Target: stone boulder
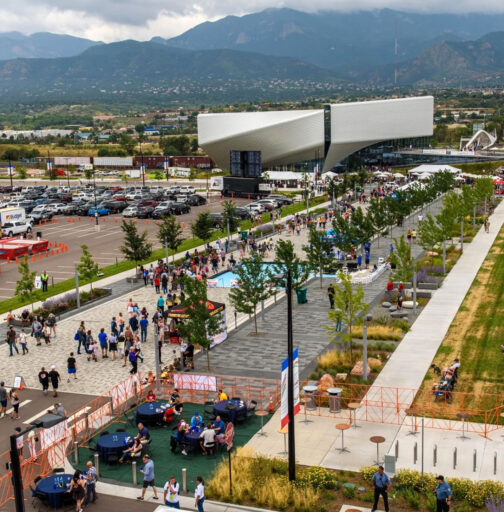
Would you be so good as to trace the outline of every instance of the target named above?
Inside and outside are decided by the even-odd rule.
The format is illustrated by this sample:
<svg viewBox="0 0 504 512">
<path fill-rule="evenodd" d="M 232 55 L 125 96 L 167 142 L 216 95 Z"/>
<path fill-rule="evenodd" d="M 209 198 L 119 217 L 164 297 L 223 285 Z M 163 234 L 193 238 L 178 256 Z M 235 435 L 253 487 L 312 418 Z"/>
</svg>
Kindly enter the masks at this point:
<svg viewBox="0 0 504 512">
<path fill-rule="evenodd" d="M 389 311 L 392 313 L 397 311 L 397 306 L 395 305 L 393 305 L 389 307 Z"/>
<path fill-rule="evenodd" d="M 380 305 L 385 308 L 389 308 L 393 305 L 389 302 L 385 301 Z"/>
<path fill-rule="evenodd" d="M 380 359 L 370 357 L 369 359 L 368 357 L 368 367 L 371 368 L 371 367 L 374 369 L 381 369 L 382 365 L 382 363 Z"/>
<path fill-rule="evenodd" d="M 402 305 L 404 309 L 413 309 L 414 305 L 414 301 L 404 301 Z M 416 304 L 417 308 L 418 306 L 418 301 Z"/>
<path fill-rule="evenodd" d="M 329 374 L 324 374 L 321 378 L 317 386 L 318 390 L 319 394 L 326 393 L 329 388 L 335 387 L 333 377 Z"/>
<path fill-rule="evenodd" d="M 392 312 L 390 316 L 393 318 L 400 318 L 407 319 L 408 317 L 408 313 L 404 311 L 394 311 L 396 312 Z"/>
<path fill-rule="evenodd" d="M 363 363 L 362 361 L 358 361 L 354 366 L 350 373 L 352 374 L 350 375 L 362 376 L 363 372 Z M 369 364 L 367 369 L 368 371 L 368 376 L 369 378 L 370 371 Z"/>
</svg>

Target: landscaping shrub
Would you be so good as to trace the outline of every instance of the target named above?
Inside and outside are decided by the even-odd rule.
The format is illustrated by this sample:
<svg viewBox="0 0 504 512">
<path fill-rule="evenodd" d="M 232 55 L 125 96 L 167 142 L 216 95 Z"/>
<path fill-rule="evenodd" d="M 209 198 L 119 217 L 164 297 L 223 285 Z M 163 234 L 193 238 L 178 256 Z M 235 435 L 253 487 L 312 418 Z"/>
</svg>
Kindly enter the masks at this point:
<svg viewBox="0 0 504 512">
<path fill-rule="evenodd" d="M 400 329 L 405 333 L 409 331 L 410 330 L 410 326 L 408 322 L 404 320 L 399 319 L 395 319 L 390 322 L 391 327 Z"/>
<path fill-rule="evenodd" d="M 395 345 L 392 343 L 386 343 L 382 341 L 377 341 L 379 342 L 373 343 L 368 345 L 368 349 L 371 350 L 382 351 L 393 352 L 395 349 Z"/>
<path fill-rule="evenodd" d="M 315 466 L 304 469 L 300 472 L 297 478 L 297 484 L 309 486 L 315 489 L 331 489 L 335 487 L 336 481 L 336 475 L 331 471 L 321 467 Z"/>
<path fill-rule="evenodd" d="M 332 369 L 352 369 L 352 364 L 349 352 L 345 351 L 330 350 L 321 355 L 317 359 L 317 363 L 318 369 L 325 371 Z"/>
<path fill-rule="evenodd" d="M 387 340 L 400 341 L 403 336 L 403 332 L 401 329 L 389 326 L 377 325 L 370 325 L 367 330 L 367 336 L 369 340 Z M 357 326 L 352 329 L 353 337 L 362 339 L 363 335 L 363 326 Z"/>
<path fill-rule="evenodd" d="M 345 498 L 352 499 L 355 497 L 355 487 L 344 487 L 343 490 L 343 494 Z"/>
<path fill-rule="evenodd" d="M 372 465 L 374 466 L 365 466 L 360 468 L 359 471 L 362 477 L 365 481 L 371 481 L 371 480 L 373 476 L 377 471 L 377 466 Z"/>
</svg>

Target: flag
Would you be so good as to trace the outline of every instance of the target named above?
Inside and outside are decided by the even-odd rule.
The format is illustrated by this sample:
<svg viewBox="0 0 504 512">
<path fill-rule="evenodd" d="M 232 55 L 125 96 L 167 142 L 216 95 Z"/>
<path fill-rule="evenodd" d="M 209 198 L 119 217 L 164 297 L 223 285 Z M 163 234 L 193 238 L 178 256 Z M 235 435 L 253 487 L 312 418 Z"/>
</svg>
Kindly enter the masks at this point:
<svg viewBox="0 0 504 512">
<path fill-rule="evenodd" d="M 296 347 L 293 352 L 293 361 L 294 367 L 293 365 L 294 395 L 294 415 L 298 414 L 300 411 L 299 383 L 299 365 L 298 352 L 298 348 Z"/>
<path fill-rule="evenodd" d="M 281 428 L 283 428 L 289 423 L 288 410 L 288 358 L 285 358 L 282 363 L 281 382 Z M 299 383 L 299 369 L 298 348 L 295 348 L 293 352 L 293 377 L 294 411 L 294 415 L 298 414 L 300 410 Z"/>
</svg>

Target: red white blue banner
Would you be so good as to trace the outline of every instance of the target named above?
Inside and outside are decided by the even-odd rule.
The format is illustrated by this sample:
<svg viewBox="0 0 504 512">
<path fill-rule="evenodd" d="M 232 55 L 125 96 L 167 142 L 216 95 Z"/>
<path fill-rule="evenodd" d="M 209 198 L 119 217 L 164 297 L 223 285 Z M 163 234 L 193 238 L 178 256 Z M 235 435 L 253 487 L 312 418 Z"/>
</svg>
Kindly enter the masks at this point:
<svg viewBox="0 0 504 512">
<path fill-rule="evenodd" d="M 288 412 L 288 357 L 282 361 L 281 384 L 281 429 L 288 425 L 289 421 Z M 299 385 L 299 369 L 298 348 L 295 348 L 293 352 L 293 375 L 294 383 L 293 381 L 294 393 L 294 415 L 298 414 L 300 410 Z"/>
</svg>

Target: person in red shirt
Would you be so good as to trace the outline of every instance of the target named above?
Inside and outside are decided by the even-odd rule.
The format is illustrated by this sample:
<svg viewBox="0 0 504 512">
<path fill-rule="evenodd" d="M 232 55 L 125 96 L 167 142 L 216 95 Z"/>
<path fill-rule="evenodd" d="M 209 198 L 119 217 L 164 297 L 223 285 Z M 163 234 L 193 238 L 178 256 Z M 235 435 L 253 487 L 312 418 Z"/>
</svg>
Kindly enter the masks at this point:
<svg viewBox="0 0 504 512">
<path fill-rule="evenodd" d="M 154 402 L 156 400 L 156 396 L 152 390 L 150 390 L 147 395 L 146 397 L 146 401 L 149 402 Z"/>
</svg>

